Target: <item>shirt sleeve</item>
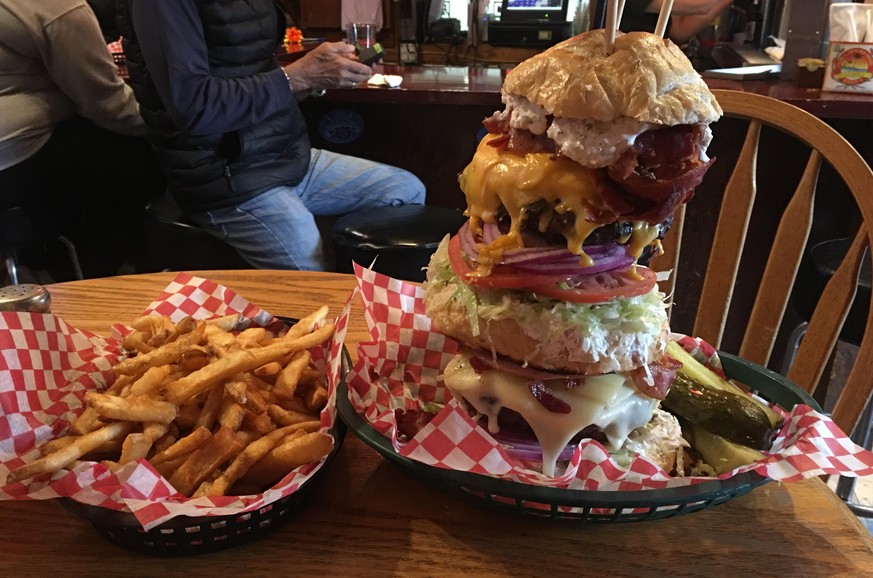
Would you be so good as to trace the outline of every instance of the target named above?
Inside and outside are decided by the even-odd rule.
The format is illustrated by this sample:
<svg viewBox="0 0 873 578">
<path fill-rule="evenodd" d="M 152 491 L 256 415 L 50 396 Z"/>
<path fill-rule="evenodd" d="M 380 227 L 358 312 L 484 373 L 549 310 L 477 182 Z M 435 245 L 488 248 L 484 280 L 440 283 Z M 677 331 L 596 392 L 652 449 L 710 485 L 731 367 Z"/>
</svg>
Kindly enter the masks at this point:
<svg viewBox="0 0 873 578">
<path fill-rule="evenodd" d="M 44 29 L 46 36 L 44 62 L 49 74 L 60 89 L 73 103 L 77 114 L 111 131 L 123 134 L 139 136 L 144 134 L 145 130 L 133 92 L 118 75 L 118 71 L 105 43 L 96 18 L 85 3 L 48 22 Z"/>
<path fill-rule="evenodd" d="M 135 0 L 132 4 L 131 16 L 142 53 L 159 96 L 177 126 L 182 130 L 191 134 L 212 134 L 228 132 L 250 126 L 266 119 L 291 105 L 294 98 L 283 72 L 277 67 L 271 71 L 238 78 L 222 78 L 211 75 L 201 19 L 194 0 Z"/>
</svg>

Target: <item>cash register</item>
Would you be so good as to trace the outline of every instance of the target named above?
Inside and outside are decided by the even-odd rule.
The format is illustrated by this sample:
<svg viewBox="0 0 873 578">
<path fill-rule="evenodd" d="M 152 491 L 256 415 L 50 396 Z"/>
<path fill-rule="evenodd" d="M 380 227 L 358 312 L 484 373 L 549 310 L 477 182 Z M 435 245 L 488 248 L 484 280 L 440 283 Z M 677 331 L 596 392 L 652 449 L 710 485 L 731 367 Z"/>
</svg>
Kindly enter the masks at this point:
<svg viewBox="0 0 873 578">
<path fill-rule="evenodd" d="M 502 0 L 499 18 L 488 22 L 487 31 L 489 44 L 496 46 L 547 48 L 570 37 L 572 33 L 572 23 L 567 20 L 569 0 Z"/>
</svg>

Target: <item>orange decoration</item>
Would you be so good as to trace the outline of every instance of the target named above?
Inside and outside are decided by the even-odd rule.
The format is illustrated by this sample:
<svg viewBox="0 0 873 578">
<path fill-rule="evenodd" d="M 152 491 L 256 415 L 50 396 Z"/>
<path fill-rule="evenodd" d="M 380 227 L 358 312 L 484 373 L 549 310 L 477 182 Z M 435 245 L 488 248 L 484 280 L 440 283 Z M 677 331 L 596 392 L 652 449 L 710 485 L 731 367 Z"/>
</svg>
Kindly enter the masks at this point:
<svg viewBox="0 0 873 578">
<path fill-rule="evenodd" d="M 301 44 L 303 39 L 303 34 L 298 28 L 294 27 L 290 27 L 286 29 L 285 40 L 285 44 Z"/>
</svg>

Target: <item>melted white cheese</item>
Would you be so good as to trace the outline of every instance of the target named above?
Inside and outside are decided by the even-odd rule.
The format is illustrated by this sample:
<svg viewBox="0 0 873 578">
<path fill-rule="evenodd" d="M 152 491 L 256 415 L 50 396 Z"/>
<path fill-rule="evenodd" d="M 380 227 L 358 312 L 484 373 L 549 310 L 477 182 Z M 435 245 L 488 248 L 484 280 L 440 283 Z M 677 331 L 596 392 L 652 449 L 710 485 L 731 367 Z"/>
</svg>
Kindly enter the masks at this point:
<svg viewBox="0 0 873 578">
<path fill-rule="evenodd" d="M 565 388 L 562 380 L 545 383 L 551 393 L 571 407 L 569 414 L 550 411 L 532 395 L 525 378 L 492 370 L 477 373 L 470 365 L 468 356 L 459 354 L 446 366 L 443 377 L 445 384 L 456 397 L 464 399 L 479 413 L 487 418 L 489 430 L 493 433 L 499 432 L 497 415 L 504 407 L 518 412 L 532 428 L 543 450 L 543 473 L 554 477 L 557 457 L 575 435 L 589 425 L 596 425 L 604 432 L 612 449 L 617 450 L 623 445 L 631 431 L 645 424 L 651 419 L 658 402 L 640 393 L 629 378 L 618 374 L 609 374 L 587 377 L 582 384 L 571 388 Z"/>
</svg>

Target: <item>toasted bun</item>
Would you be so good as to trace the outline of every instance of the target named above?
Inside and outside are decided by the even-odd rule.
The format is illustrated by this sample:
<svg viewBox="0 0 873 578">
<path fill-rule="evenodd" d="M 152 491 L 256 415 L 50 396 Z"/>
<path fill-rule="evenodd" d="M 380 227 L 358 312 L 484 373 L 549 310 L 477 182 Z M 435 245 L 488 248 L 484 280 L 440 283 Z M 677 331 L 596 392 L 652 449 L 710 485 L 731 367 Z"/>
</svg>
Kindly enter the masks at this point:
<svg viewBox="0 0 873 578">
<path fill-rule="evenodd" d="M 576 328 L 566 327 L 548 342 L 542 342 L 528 333 L 529 327 L 512 318 L 496 320 L 479 320 L 479 335 L 474 336 L 464 310 L 456 301 L 448 301 L 433 309 L 427 309 L 434 329 L 471 347 L 488 352 L 493 351 L 520 364 L 528 364 L 538 368 L 565 373 L 589 375 L 629 371 L 656 360 L 666 348 L 668 330 L 666 322 L 657 333 L 641 332 L 630 334 L 611 334 L 606 348 L 590 349 L 584 343 L 588 337 Z"/>
<path fill-rule="evenodd" d="M 558 117 L 610 121 L 620 117 L 629 117 L 642 122 L 671 126 L 685 124 L 715 122 L 723 114 L 720 107 L 705 83 L 679 48 L 670 41 L 646 32 L 618 33 L 612 54 L 607 55 L 605 48 L 605 30 L 597 29 L 568 39 L 522 62 L 507 75 L 502 89 L 506 93 L 524 97 L 541 106 L 549 113 Z"/>
<path fill-rule="evenodd" d="M 465 306 L 457 297 L 460 280 L 456 277 L 449 281 L 438 281 L 434 277 L 444 250 L 443 246 L 432 258 L 425 287 L 425 309 L 434 329 L 470 347 L 504 356 L 522 364 L 528 364 L 541 369 L 577 374 L 592 375 L 632 370 L 656 361 L 665 351 L 669 335 L 668 319 L 662 307 L 652 307 L 648 315 L 636 317 L 607 331 L 599 326 L 594 333 L 591 328 L 569 323 L 554 310 L 545 310 L 523 301 L 512 302 L 510 307 L 490 317 L 483 316 L 484 306 L 477 307 L 477 327 L 475 331 Z M 660 304 L 661 295 L 651 296 Z M 508 292 L 506 299 L 514 299 Z"/>
</svg>

